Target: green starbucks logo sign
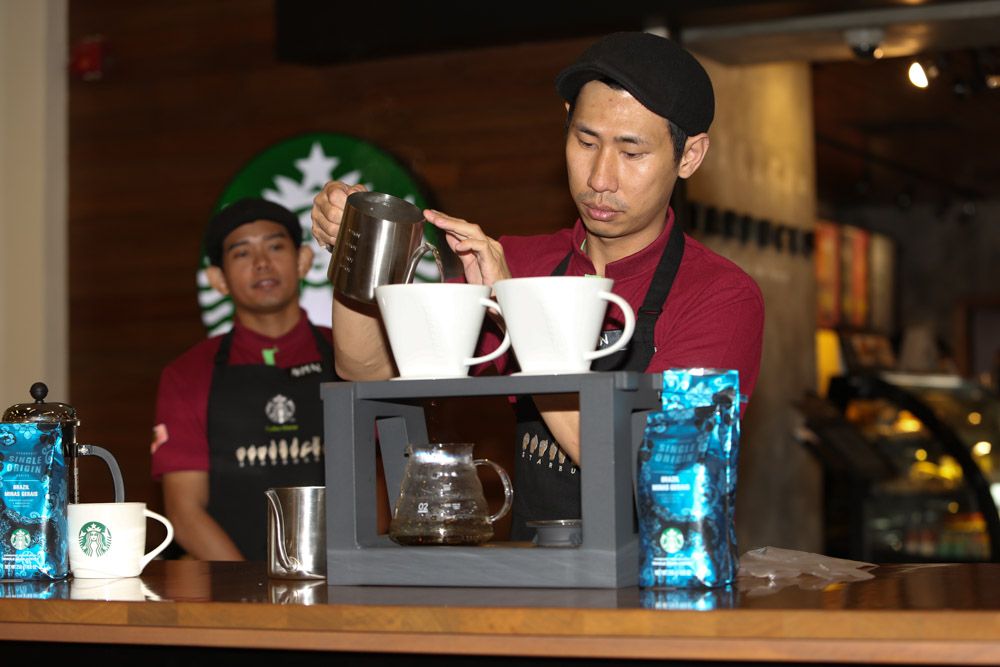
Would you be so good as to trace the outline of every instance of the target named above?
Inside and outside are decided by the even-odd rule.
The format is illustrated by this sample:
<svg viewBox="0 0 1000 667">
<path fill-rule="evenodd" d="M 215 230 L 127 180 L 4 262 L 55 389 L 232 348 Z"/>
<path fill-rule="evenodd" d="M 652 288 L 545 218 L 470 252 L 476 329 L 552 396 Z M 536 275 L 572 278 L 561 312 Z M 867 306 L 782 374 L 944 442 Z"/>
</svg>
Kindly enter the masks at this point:
<svg viewBox="0 0 1000 667">
<path fill-rule="evenodd" d="M 423 208 L 427 206 L 414 177 L 391 156 L 365 141 L 345 135 L 326 133 L 315 133 L 289 139 L 268 148 L 251 160 L 230 182 L 216 203 L 213 213 L 243 197 L 259 197 L 279 204 L 297 214 L 303 229 L 303 242 L 312 244 L 315 260 L 302 284 L 301 304 L 314 324 L 330 326 L 333 289 L 325 276 L 331 255 L 312 238 L 310 213 L 313 199 L 329 180 L 338 180 L 352 185 L 360 183 L 370 190 L 395 195 Z M 204 324 L 210 336 L 222 333 L 231 328 L 234 311 L 231 300 L 210 287 L 205 270 L 209 263 L 202 252 L 197 278 L 198 298 Z M 416 280 L 436 281 L 440 278 L 433 258 L 429 255 L 421 260 L 416 272 Z M 425 237 L 440 248 L 448 247 L 433 225 L 426 224 Z"/>
<path fill-rule="evenodd" d="M 111 548 L 111 532 L 105 525 L 99 522 L 93 521 L 84 524 L 79 531 L 78 538 L 79 545 L 84 554 L 91 557 L 98 557 L 103 555 Z"/>
<path fill-rule="evenodd" d="M 30 546 L 31 541 L 29 532 L 21 527 L 13 531 L 11 535 L 11 544 L 15 550 L 22 550 Z"/>
<path fill-rule="evenodd" d="M 684 545 L 684 537 L 682 532 L 676 528 L 668 528 L 662 532 L 660 540 L 660 545 L 667 554 L 673 554 L 679 551 Z"/>
</svg>

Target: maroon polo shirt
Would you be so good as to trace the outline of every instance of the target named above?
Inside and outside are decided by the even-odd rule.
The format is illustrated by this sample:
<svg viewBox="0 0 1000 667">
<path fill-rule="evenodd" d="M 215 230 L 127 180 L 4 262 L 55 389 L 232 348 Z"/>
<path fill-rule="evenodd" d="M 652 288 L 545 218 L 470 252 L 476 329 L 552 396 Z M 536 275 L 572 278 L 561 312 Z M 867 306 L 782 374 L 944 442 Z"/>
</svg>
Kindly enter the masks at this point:
<svg viewBox="0 0 1000 667">
<path fill-rule="evenodd" d="M 740 372 L 740 392 L 749 397 L 755 387 L 759 370 L 763 338 L 764 306 L 760 289 L 752 278 L 739 267 L 685 234 L 684 254 L 671 290 L 654 330 L 655 352 L 645 372 L 659 372 L 671 368 L 701 367 L 735 369 Z M 504 236 L 499 239 L 513 277 L 548 276 L 569 252 L 571 258 L 565 275 L 578 276 L 596 273 L 593 264 L 580 248 L 585 238 L 585 230 L 579 218 L 574 226 L 551 234 L 530 236 Z M 614 280 L 613 292 L 627 300 L 635 313 L 640 307 L 675 220 L 671 210 L 664 230 L 652 244 L 634 254 L 608 264 L 604 276 Z M 604 325 L 604 329 L 623 329 L 624 323 L 620 308 L 610 303 Z M 510 354 L 496 360 L 501 373 L 510 372 Z M 480 349 L 494 349 L 498 341 L 490 333 Z"/>
<path fill-rule="evenodd" d="M 216 354 L 223 338 L 219 335 L 200 342 L 166 366 L 161 375 L 156 406 L 156 418 L 151 449 L 153 479 L 160 479 L 164 473 L 190 470 L 205 471 L 209 470 L 209 454 L 207 436 L 207 408 Z M 228 364 L 233 365 L 264 364 L 264 349 L 276 349 L 274 356 L 275 367 L 288 368 L 322 360 L 306 314 L 303 310 L 296 326 L 284 336 L 272 338 L 257 333 L 236 322 Z M 318 327 L 321 334 L 332 343 L 332 330 L 325 327 Z"/>
</svg>

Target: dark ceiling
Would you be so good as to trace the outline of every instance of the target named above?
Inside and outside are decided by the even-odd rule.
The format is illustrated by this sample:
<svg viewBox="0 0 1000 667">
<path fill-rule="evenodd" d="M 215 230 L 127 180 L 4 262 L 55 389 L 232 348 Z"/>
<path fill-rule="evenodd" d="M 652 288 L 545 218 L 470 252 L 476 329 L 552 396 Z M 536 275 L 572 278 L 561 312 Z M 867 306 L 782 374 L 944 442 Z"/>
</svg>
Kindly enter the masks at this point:
<svg viewBox="0 0 1000 667">
<path fill-rule="evenodd" d="M 751 18 L 724 25 L 690 24 L 681 33 L 691 48 L 727 64 L 801 60 L 812 62 L 818 187 L 821 204 L 832 210 L 864 203 L 889 203 L 905 207 L 920 202 L 972 211 L 976 201 L 1000 198 L 1000 87 L 989 88 L 988 79 L 992 74 L 994 86 L 1000 86 L 1000 2 L 982 0 L 974 2 L 837 3 L 835 12 L 827 3 L 752 3 L 771 12 L 766 18 Z M 938 74 L 926 89 L 918 89 L 907 80 L 907 69 L 916 58 L 937 68 Z M 858 43 L 858 30 L 878 30 L 882 59 L 860 56 L 850 45 Z"/>
<path fill-rule="evenodd" d="M 278 54 L 282 60 L 326 64 L 448 48 L 463 48 L 529 41 L 594 36 L 620 29 L 664 28 L 695 51 L 727 64 L 749 64 L 793 60 L 813 63 L 818 191 L 822 205 L 834 209 L 864 202 L 907 204 L 1000 199 L 1000 88 L 986 88 L 985 75 L 1000 74 L 1000 0 L 951 1 L 879 0 L 844 2 L 787 1 L 757 2 L 710 1 L 674 2 L 639 0 L 614 4 L 599 2 L 534 3 L 529 11 L 515 11 L 516 4 L 479 5 L 472 3 L 401 3 L 391 24 L 379 25 L 361 5 L 314 0 L 277 0 Z M 926 90 L 919 90 L 906 81 L 906 69 L 915 57 L 933 59 L 941 73 Z M 858 30 L 877 30 L 882 59 L 859 58 L 851 47 Z"/>
</svg>

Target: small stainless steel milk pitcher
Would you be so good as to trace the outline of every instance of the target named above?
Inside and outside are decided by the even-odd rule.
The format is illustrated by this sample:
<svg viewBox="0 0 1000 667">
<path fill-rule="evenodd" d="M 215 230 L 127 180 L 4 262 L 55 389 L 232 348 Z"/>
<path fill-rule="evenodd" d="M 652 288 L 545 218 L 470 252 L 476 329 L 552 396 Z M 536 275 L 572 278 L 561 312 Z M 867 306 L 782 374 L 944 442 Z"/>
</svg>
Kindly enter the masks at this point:
<svg viewBox="0 0 1000 667">
<path fill-rule="evenodd" d="M 275 578 L 308 580 L 326 578 L 325 501 L 325 487 L 321 486 L 305 487 L 285 487 L 268 489 L 265 493 L 267 500 L 267 543 L 268 575 Z"/>
<path fill-rule="evenodd" d="M 391 195 L 373 192 L 355 192 L 347 198 L 335 248 L 328 271 L 328 276 L 336 292 L 365 303 L 375 303 L 375 288 L 381 285 L 408 283 L 413 280 L 417 265 L 424 254 L 432 252 L 440 275 L 444 274 L 438 248 L 423 240 L 424 217 L 421 210 L 413 204 Z"/>
</svg>

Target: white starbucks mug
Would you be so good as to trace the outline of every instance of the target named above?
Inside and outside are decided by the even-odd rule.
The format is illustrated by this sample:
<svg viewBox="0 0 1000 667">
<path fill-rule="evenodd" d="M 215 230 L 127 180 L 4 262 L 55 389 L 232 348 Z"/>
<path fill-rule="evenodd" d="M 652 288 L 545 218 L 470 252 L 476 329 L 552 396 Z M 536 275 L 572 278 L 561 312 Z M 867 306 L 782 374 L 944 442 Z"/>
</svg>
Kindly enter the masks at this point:
<svg viewBox="0 0 1000 667">
<path fill-rule="evenodd" d="M 512 343 L 506 334 L 497 349 L 478 358 L 473 356 L 488 307 L 501 314 L 500 306 L 489 298 L 490 290 L 489 286 L 460 283 L 414 283 L 378 286 L 375 290 L 375 295 L 400 377 L 409 379 L 466 377 L 471 366 L 495 359 L 507 351 Z"/>
<path fill-rule="evenodd" d="M 615 353 L 626 345 L 634 334 L 635 324 L 634 312 L 626 300 L 611 292 L 614 280 L 596 276 L 546 276 L 499 280 L 494 285 L 495 294 L 504 314 L 504 318 L 521 371 L 526 374 L 569 373 L 588 372 L 593 360 Z M 608 302 L 616 304 L 622 311 L 625 319 L 622 335 L 615 343 L 601 350 L 597 348 Z"/>
<path fill-rule="evenodd" d="M 138 576 L 147 564 L 169 545 L 173 538 L 174 528 L 168 519 L 147 509 L 145 503 L 137 502 L 117 503 L 77 503 L 68 505 L 68 534 L 70 567 L 74 578 L 114 578 Z M 166 537 L 158 546 L 148 553 L 144 553 L 146 540 L 146 518 L 156 519 L 166 527 Z"/>
</svg>

